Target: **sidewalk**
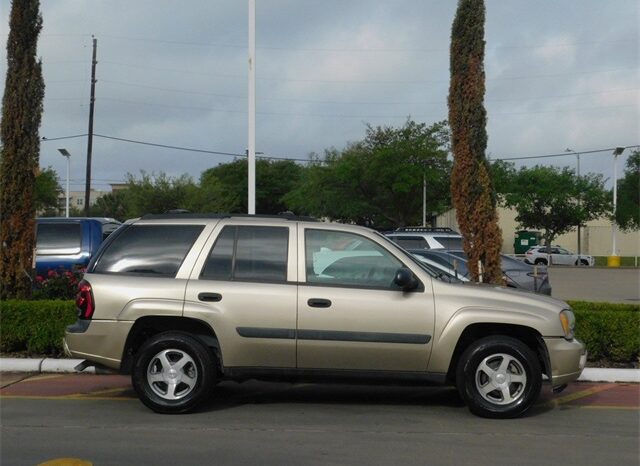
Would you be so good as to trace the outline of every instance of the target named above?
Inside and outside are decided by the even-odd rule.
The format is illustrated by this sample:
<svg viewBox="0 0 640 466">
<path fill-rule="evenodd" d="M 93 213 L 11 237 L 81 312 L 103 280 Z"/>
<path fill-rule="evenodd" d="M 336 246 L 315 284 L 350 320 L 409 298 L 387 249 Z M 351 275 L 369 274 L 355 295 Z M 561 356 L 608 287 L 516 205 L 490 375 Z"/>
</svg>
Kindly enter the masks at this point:
<svg viewBox="0 0 640 466">
<path fill-rule="evenodd" d="M 0 373 L 5 372 L 54 373 L 72 373 L 76 372 L 74 368 L 84 360 L 77 359 L 63 359 L 41 358 L 37 359 L 17 358 L 0 358 Z M 603 382 L 640 383 L 640 369 L 591 368 L 585 368 L 582 374 L 578 380 L 585 382 Z M 82 373 L 93 374 L 108 373 L 101 370 L 96 371 L 95 367 L 92 366 L 85 369 Z"/>
</svg>

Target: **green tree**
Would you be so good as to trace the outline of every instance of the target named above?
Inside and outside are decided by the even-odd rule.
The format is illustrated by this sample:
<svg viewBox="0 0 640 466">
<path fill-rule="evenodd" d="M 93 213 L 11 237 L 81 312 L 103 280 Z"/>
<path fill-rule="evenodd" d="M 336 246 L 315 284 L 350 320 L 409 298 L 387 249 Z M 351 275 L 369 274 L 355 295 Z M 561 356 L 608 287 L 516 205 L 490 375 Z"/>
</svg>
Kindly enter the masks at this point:
<svg viewBox="0 0 640 466">
<path fill-rule="evenodd" d="M 135 178 L 131 173 L 127 175 L 127 187 L 118 194 L 104 201 L 103 205 L 110 201 L 122 202 L 122 206 L 118 205 L 110 206 L 121 210 L 116 210 L 117 218 L 122 218 L 120 212 L 124 212 L 124 217 L 133 218 L 148 214 L 156 214 L 163 213 L 169 210 L 187 208 L 188 199 L 193 197 L 198 188 L 191 178 L 187 174 L 172 178 L 161 172 L 157 175 L 153 174 L 149 175 L 142 170 L 140 179 Z"/>
<path fill-rule="evenodd" d="M 41 61 L 36 58 L 38 37 L 42 27 L 42 18 L 40 14 L 38 0 L 12 1 L 7 49 L 7 71 L 2 106 L 2 120 L 0 124 L 0 138 L 3 149 L 0 164 L 0 281 L 1 285 L 0 298 L 28 298 L 31 293 L 31 282 L 30 278 L 35 240 L 35 210 L 34 193 L 35 179 L 39 164 L 39 130 L 43 108 L 44 86 Z"/>
<path fill-rule="evenodd" d="M 376 227 L 402 226 L 421 223 L 423 199 L 423 180 L 427 183 L 427 211 L 441 213 L 449 204 L 448 182 L 451 164 L 447 160 L 447 150 L 449 138 L 446 122 L 440 122 L 429 126 L 408 119 L 404 126 L 398 128 L 368 126 L 364 140 L 349 145 L 342 152 L 332 149 L 326 151 L 324 160 L 314 163 L 306 169 L 298 186 L 284 198 L 287 205 L 296 212 Z"/>
<path fill-rule="evenodd" d="M 127 190 L 119 190 L 105 195 L 97 199 L 95 203 L 91 208 L 91 216 L 108 217 L 114 218 L 120 221 L 123 221 L 127 219 L 127 207 L 126 203 L 127 199 Z"/>
<path fill-rule="evenodd" d="M 57 215 L 57 212 L 59 207 L 58 200 L 59 196 L 62 191 L 57 174 L 51 167 L 41 170 L 35 177 L 34 196 L 35 210 L 38 212 L 44 212 L 44 215 L 53 216 Z"/>
<path fill-rule="evenodd" d="M 219 165 L 203 172 L 200 179 L 200 190 L 196 199 L 191 202 L 190 209 L 205 212 L 246 213 L 248 196 L 247 191 L 247 159 L 239 159 L 229 163 Z M 291 160 L 277 160 L 257 159 L 256 164 L 256 212 L 260 214 L 277 214 L 288 209 L 283 201 L 283 197 L 294 187 L 300 178 L 303 167 Z"/>
<path fill-rule="evenodd" d="M 617 195 L 617 209 L 615 213 L 615 221 L 622 230 L 636 230 L 640 229 L 640 150 L 636 149 L 629 157 L 626 164 L 625 174 L 623 178 L 618 181 L 617 186 L 618 190 Z"/>
<path fill-rule="evenodd" d="M 483 282 L 502 283 L 500 252 L 502 242 L 496 208 L 496 199 L 485 154 L 487 144 L 486 113 L 483 102 L 485 91 L 484 56 L 484 36 L 485 8 L 483 0 L 459 0 L 451 34 L 450 67 L 451 76 L 448 100 L 454 162 L 451 180 L 452 197 L 460 230 L 464 238 L 463 247 L 468 257 L 471 277 L 476 282 L 479 278 L 478 262 L 482 263 L 484 271 Z"/>
<path fill-rule="evenodd" d="M 579 177 L 569 168 L 558 169 L 554 167 L 537 166 L 530 168 L 521 168 L 515 176 L 510 192 L 505 195 L 505 204 L 517 211 L 516 220 L 523 228 L 543 230 L 545 245 L 551 245 L 557 236 L 571 231 L 580 225 L 608 214 L 611 208 L 611 197 L 609 192 L 605 190 L 602 176 L 591 174 Z"/>
</svg>

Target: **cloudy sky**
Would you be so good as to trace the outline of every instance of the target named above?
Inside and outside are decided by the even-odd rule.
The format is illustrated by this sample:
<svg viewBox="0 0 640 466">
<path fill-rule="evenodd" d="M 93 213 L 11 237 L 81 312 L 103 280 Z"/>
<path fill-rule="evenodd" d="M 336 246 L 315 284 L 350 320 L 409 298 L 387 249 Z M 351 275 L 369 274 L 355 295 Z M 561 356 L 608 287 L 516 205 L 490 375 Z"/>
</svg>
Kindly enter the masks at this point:
<svg viewBox="0 0 640 466">
<path fill-rule="evenodd" d="M 88 123 L 92 34 L 99 40 L 94 133 L 101 135 L 168 145 L 242 154 L 247 146 L 247 0 L 172 1 L 168 0 L 47 0 L 42 2 L 43 26 L 39 44 L 46 85 L 45 109 L 40 135 L 50 139 L 87 133 Z M 257 0 L 257 150 L 272 156 L 301 158 L 363 138 L 366 124 L 400 126 L 408 116 L 429 124 L 446 118 L 450 30 L 456 7 L 455 0 Z M 486 60 L 489 154 L 492 159 L 563 153 L 567 147 L 577 152 L 640 144 L 639 2 L 635 0 L 487 0 Z M 159 148 L 95 137 L 93 152 L 93 184 L 100 190 L 141 170 L 178 175 L 186 173 L 197 179 L 202 171 L 233 157 Z M 56 150 L 64 146 L 72 155 L 72 189 L 83 190 L 87 140 L 83 137 L 41 143 L 41 167 L 54 167 L 64 182 L 66 163 Z M 610 151 L 581 156 L 581 171 L 613 176 Z M 0 3 L 1 36 L 6 43 L 10 1 Z M 575 156 L 520 162 L 575 166 Z M 0 50 L 0 76 L 6 73 L 6 50 Z M 618 165 L 622 172 L 628 149 Z"/>
</svg>

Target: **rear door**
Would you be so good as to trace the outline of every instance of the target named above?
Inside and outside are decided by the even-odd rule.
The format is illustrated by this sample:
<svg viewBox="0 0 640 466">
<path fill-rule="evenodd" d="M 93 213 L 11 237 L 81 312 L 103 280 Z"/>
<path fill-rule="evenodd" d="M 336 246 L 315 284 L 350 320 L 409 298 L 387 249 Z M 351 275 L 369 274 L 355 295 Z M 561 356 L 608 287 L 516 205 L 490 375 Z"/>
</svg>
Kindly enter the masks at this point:
<svg viewBox="0 0 640 466">
<path fill-rule="evenodd" d="M 375 371 L 426 371 L 431 348 L 434 325 L 434 304 L 430 280 L 414 292 L 402 292 L 393 282 L 396 272 L 404 264 L 378 242 L 359 234 L 333 230 L 331 225 L 318 225 L 300 227 L 297 249 L 301 252 L 298 264 L 298 273 L 301 278 L 298 295 L 297 361 L 300 369 L 325 369 Z"/>
<path fill-rule="evenodd" d="M 230 219 L 219 223 L 204 248 L 194 268 L 186 290 L 184 316 L 206 321 L 215 332 L 220 346 L 224 367 L 256 367 L 295 368 L 295 343 L 297 282 L 296 253 L 296 223 L 280 221 L 258 223 L 244 221 L 240 219 Z"/>
</svg>

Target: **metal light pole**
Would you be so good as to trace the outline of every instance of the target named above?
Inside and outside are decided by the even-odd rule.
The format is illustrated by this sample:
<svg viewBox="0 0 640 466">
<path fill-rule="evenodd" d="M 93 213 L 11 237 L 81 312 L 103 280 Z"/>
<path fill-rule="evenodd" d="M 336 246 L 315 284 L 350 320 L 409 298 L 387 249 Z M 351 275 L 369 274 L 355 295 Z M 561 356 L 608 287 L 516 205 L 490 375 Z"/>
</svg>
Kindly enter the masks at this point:
<svg viewBox="0 0 640 466">
<path fill-rule="evenodd" d="M 580 176 L 580 153 L 568 148 L 564 151 L 566 152 L 570 152 L 575 154 L 577 158 L 577 168 L 576 172 L 578 179 Z M 577 229 L 577 252 L 579 256 L 581 253 L 581 226 L 582 225 L 578 224 Z M 578 197 L 578 206 L 582 205 L 581 204 L 581 197 Z M 581 265 L 581 261 L 579 260 L 577 265 Z"/>
<path fill-rule="evenodd" d="M 423 176 L 423 199 L 422 226 L 426 228 L 426 173 L 424 173 Z"/>
<path fill-rule="evenodd" d="M 256 109 L 255 94 L 255 0 L 249 0 L 248 5 L 249 12 L 248 13 L 248 49 L 249 53 L 248 62 L 249 67 L 248 88 L 248 186 L 248 214 L 255 214 L 255 116 Z"/>
<path fill-rule="evenodd" d="M 61 148 L 57 150 L 67 159 L 66 183 L 66 207 L 65 211 L 66 213 L 65 215 L 68 219 L 69 215 L 69 191 L 70 169 L 70 154 L 65 148 Z"/>
<path fill-rule="evenodd" d="M 615 216 L 617 209 L 617 160 L 618 156 L 624 152 L 625 148 L 623 147 L 616 147 L 613 152 L 613 212 L 614 218 L 612 222 L 612 256 L 617 257 L 616 235 L 617 231 L 617 225 L 615 220 Z"/>
</svg>

